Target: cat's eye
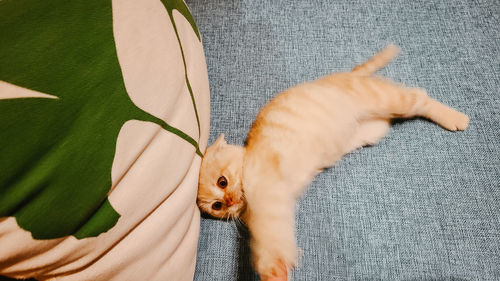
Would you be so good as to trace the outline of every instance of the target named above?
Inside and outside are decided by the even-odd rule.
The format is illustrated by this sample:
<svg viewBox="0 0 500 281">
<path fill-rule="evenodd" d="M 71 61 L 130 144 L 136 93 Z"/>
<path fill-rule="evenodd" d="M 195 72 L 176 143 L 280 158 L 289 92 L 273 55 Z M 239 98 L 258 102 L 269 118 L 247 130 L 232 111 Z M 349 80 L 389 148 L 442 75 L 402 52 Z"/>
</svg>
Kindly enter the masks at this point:
<svg viewBox="0 0 500 281">
<path fill-rule="evenodd" d="M 212 204 L 212 209 L 215 210 L 220 210 L 222 207 L 222 203 L 218 201 Z"/>
<path fill-rule="evenodd" d="M 227 187 L 228 183 L 226 178 L 223 176 L 221 176 L 217 181 L 217 186 L 223 189 Z"/>
</svg>

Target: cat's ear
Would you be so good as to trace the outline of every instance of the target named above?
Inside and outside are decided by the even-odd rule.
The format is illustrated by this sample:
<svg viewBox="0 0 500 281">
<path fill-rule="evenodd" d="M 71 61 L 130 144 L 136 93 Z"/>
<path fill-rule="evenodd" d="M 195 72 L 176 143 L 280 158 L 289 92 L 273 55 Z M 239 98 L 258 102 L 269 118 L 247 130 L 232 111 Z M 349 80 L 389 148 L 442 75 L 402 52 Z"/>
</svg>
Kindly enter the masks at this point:
<svg viewBox="0 0 500 281">
<path fill-rule="evenodd" d="M 227 141 L 226 143 L 224 134 L 221 134 L 216 140 L 213 144 L 214 147 L 222 147 L 226 145 L 227 145 Z"/>
</svg>

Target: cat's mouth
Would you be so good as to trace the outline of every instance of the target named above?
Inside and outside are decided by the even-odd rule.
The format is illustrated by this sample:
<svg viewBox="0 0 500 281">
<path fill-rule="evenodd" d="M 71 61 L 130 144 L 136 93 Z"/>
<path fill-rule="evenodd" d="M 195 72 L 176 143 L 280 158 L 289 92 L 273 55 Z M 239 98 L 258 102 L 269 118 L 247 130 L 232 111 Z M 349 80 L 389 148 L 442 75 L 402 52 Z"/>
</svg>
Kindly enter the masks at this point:
<svg viewBox="0 0 500 281">
<path fill-rule="evenodd" d="M 243 193 L 239 194 L 231 193 L 226 193 L 224 197 L 224 202 L 226 206 L 228 209 L 232 209 L 232 207 L 237 206 L 245 205 L 246 203 L 245 197 Z"/>
<path fill-rule="evenodd" d="M 245 210 L 246 204 L 244 203 L 246 203 L 244 199 L 240 197 L 240 198 L 233 202 L 235 203 L 228 207 L 228 209 L 229 211 L 237 215 L 239 215 Z"/>
<path fill-rule="evenodd" d="M 240 199 L 235 199 L 237 200 L 233 200 L 229 202 L 226 202 L 226 207 L 227 205 L 228 209 L 240 209 L 243 204 L 243 201 Z"/>
</svg>

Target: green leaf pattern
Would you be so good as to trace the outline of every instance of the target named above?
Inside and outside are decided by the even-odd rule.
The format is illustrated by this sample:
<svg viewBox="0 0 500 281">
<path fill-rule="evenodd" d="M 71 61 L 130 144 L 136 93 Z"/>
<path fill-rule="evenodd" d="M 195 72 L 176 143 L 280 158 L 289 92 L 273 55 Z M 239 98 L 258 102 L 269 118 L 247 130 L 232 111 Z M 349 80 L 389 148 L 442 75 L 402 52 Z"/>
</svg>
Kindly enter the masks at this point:
<svg viewBox="0 0 500 281">
<path fill-rule="evenodd" d="M 0 62 L 0 89 L 25 90 L 33 94 L 30 98 L 0 98 L 0 199 L 0 217 L 14 216 L 19 226 L 31 232 L 34 239 L 49 239 L 73 235 L 79 239 L 96 236 L 112 228 L 120 216 L 107 199 L 111 186 L 111 171 L 119 132 L 125 122 L 132 120 L 152 122 L 193 145 L 197 154 L 201 156 L 197 141 L 184 132 L 136 106 L 127 94 L 117 56 L 113 34 L 113 25 L 111 1 L 65 1 L 5 0 L 0 2 Z M 191 25 L 198 38 L 199 33 L 184 2 L 178 0 L 168 1 L 162 0 L 174 27 L 183 58 L 186 83 L 195 113 L 199 133 L 200 127 L 195 98 L 188 78 L 184 54 L 173 16 L 174 9 L 180 12 Z M 49 95 L 57 98 L 43 98 L 32 93 Z"/>
</svg>

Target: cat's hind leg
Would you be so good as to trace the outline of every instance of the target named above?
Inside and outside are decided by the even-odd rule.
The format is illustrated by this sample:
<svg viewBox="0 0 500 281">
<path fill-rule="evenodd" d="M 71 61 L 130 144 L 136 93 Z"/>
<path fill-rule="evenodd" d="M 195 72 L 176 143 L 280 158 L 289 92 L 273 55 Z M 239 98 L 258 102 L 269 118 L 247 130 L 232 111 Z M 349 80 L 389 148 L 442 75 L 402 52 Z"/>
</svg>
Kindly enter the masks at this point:
<svg viewBox="0 0 500 281">
<path fill-rule="evenodd" d="M 372 117 L 389 118 L 410 118 L 418 116 L 424 117 L 436 123 L 446 129 L 451 131 L 464 130 L 468 127 L 469 118 L 466 115 L 428 96 L 425 90 L 418 88 L 408 88 L 390 83 L 386 84 L 377 91 L 372 92 L 369 96 L 365 96 L 366 99 L 365 104 L 369 108 L 368 113 Z"/>
<path fill-rule="evenodd" d="M 420 116 L 427 118 L 433 121 L 444 128 L 451 131 L 461 131 L 465 130 L 468 126 L 469 121 L 469 117 L 466 115 L 432 98 L 428 98 L 428 102 L 421 110 Z M 424 91 L 419 89 L 417 90 Z"/>
<path fill-rule="evenodd" d="M 451 131 L 464 130 L 468 127 L 469 120 L 468 116 L 428 96 L 425 90 L 418 88 L 406 88 L 402 94 L 405 96 L 399 100 L 401 100 L 399 108 L 395 109 L 394 112 L 399 113 L 400 110 L 408 108 L 407 112 L 400 112 L 403 114 L 396 114 L 396 117 L 403 117 L 407 118 L 417 116 L 424 117 L 434 122 L 444 128 Z"/>
</svg>

